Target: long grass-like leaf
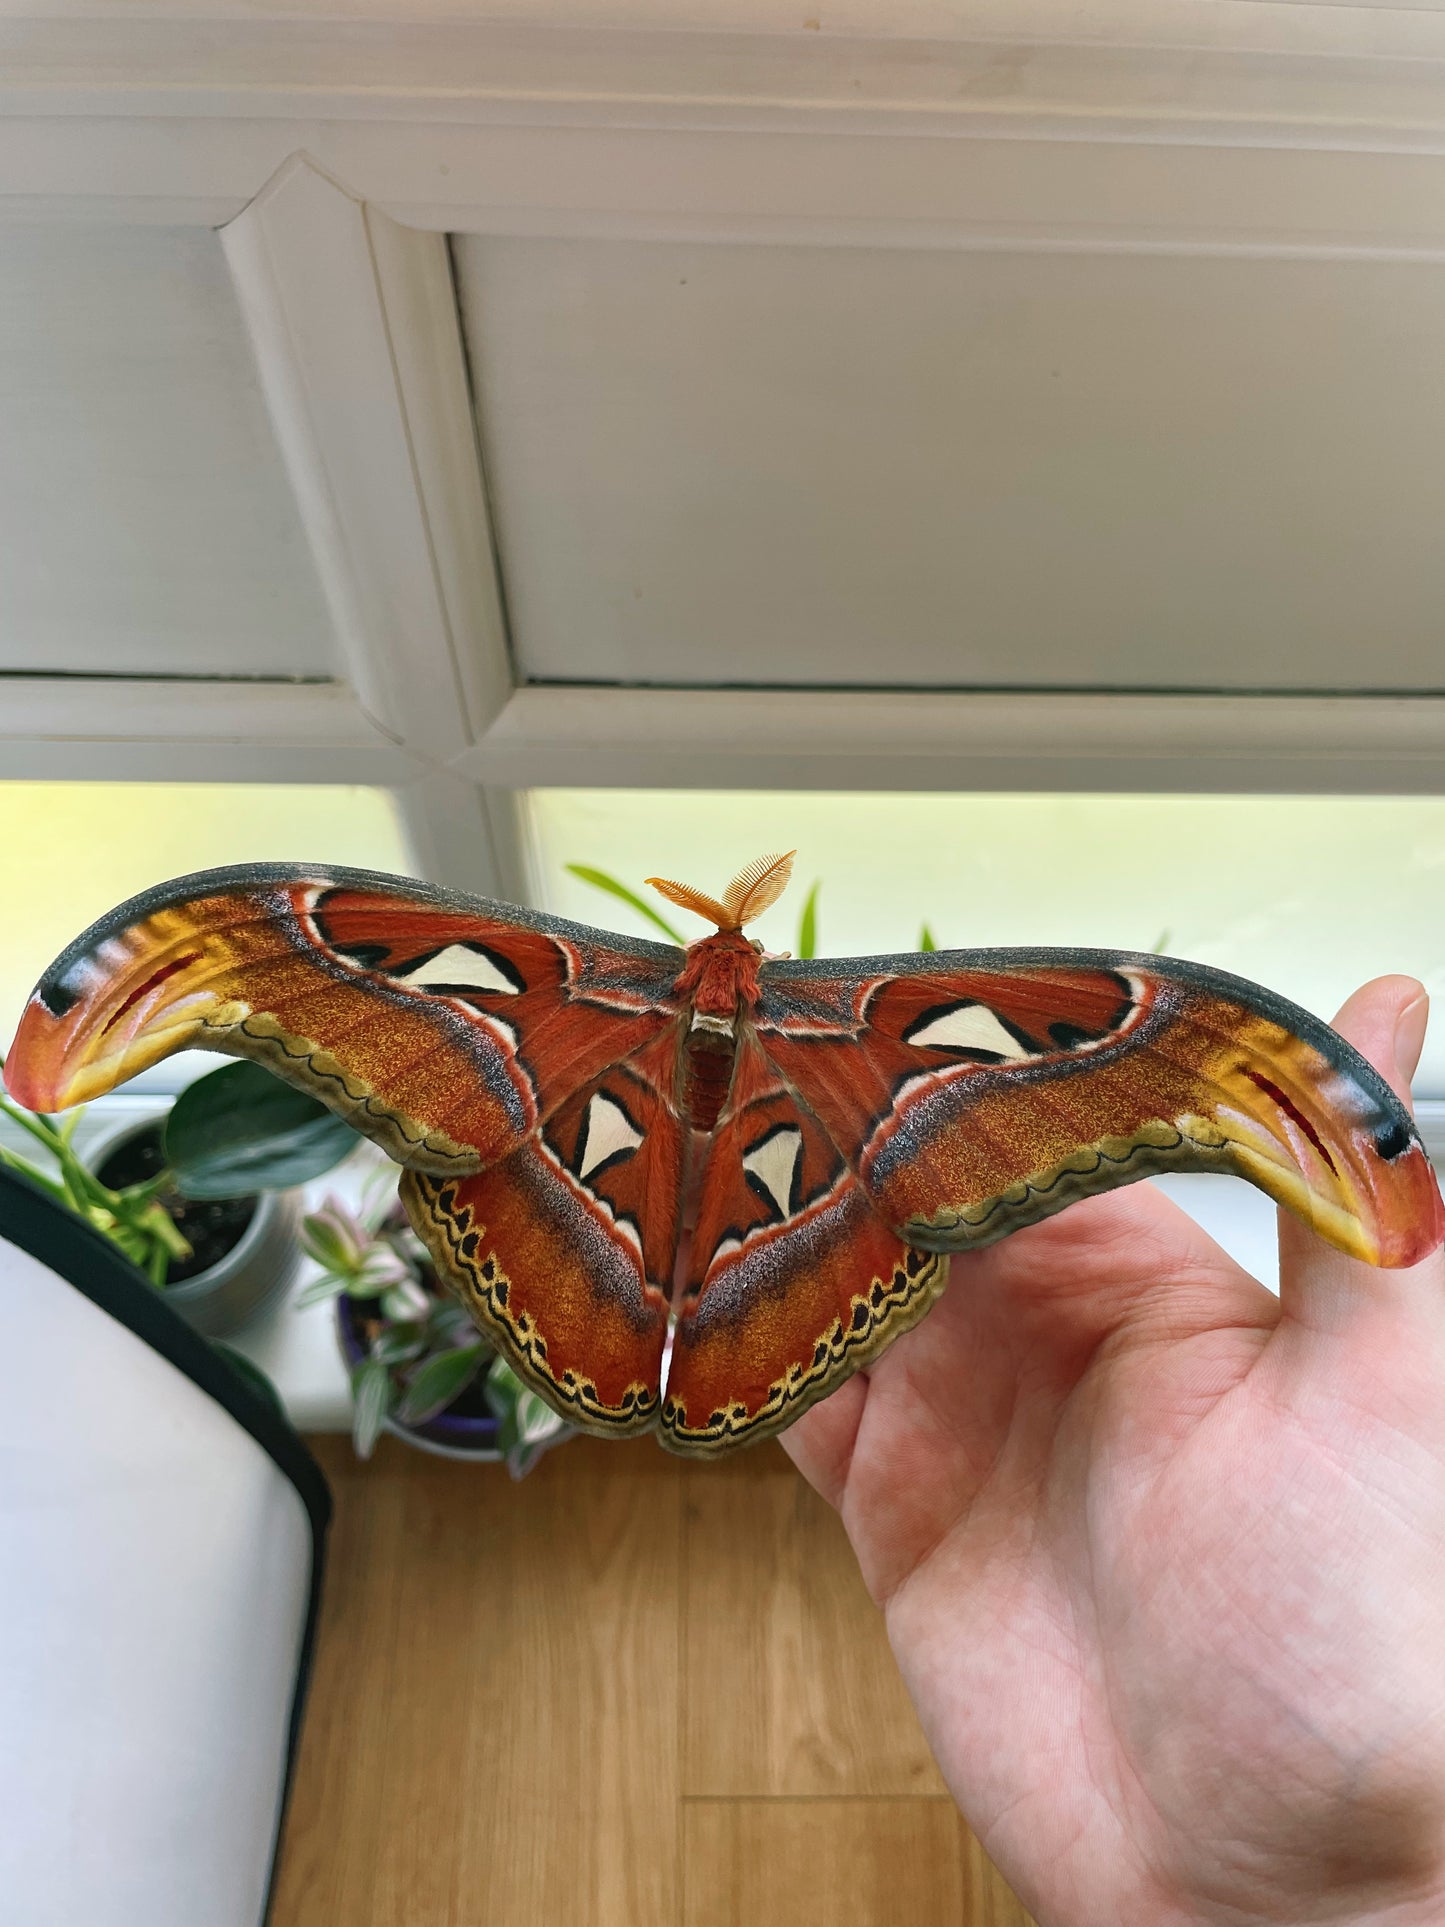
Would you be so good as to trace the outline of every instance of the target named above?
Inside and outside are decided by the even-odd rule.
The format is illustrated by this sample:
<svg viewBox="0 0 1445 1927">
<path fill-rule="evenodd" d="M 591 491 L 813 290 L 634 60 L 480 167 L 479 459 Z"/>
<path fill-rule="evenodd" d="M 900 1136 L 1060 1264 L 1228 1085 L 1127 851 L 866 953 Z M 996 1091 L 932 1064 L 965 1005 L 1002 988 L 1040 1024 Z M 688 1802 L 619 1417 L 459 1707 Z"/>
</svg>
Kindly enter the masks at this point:
<svg viewBox="0 0 1445 1927">
<path fill-rule="evenodd" d="M 937 952 L 938 947 L 929 925 L 925 922 L 921 928 L 918 946 L 919 952 L 925 954 Z"/>
<path fill-rule="evenodd" d="M 809 960 L 815 958 L 817 934 L 816 907 L 821 883 L 814 881 L 802 909 L 800 917 L 797 954 L 800 959 Z"/>
<path fill-rule="evenodd" d="M 626 903 L 681 948 L 685 946 L 685 939 L 651 905 L 610 874 L 588 865 L 570 863 L 565 866 L 568 872 L 597 889 L 605 892 Z"/>
<path fill-rule="evenodd" d="M 62 1184 L 50 1177 L 27 1159 L 0 1145 L 0 1164 L 19 1171 L 68 1209 L 73 1208 L 69 1194 Z"/>
</svg>

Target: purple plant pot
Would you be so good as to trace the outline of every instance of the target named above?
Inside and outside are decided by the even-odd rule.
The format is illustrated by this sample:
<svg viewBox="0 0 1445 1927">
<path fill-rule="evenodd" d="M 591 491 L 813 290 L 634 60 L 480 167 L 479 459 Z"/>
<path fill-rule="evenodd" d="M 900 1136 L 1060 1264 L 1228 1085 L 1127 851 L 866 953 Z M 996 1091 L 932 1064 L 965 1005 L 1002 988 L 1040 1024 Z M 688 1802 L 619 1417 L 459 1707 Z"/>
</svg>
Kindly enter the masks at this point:
<svg viewBox="0 0 1445 1927">
<path fill-rule="evenodd" d="M 495 1458 L 499 1456 L 499 1421 L 490 1414 L 484 1417 L 460 1416 L 444 1411 L 420 1425 L 407 1425 L 390 1418 L 385 1421 L 386 1429 L 395 1435 L 428 1449 L 454 1456 Z M 336 1298 L 338 1339 L 348 1368 L 354 1367 L 366 1355 L 366 1343 L 362 1333 L 357 1303 L 345 1292 Z"/>
</svg>

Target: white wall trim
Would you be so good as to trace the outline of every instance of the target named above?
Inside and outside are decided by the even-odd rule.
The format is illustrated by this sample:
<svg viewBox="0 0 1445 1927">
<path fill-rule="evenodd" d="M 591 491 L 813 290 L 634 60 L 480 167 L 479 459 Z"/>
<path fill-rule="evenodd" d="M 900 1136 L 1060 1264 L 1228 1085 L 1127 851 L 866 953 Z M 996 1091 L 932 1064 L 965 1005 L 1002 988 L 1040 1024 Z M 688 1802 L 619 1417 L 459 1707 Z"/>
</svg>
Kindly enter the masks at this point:
<svg viewBox="0 0 1445 1927">
<path fill-rule="evenodd" d="M 340 683 L 157 677 L 0 675 L 0 729 L 6 737 L 28 739 L 72 736 L 81 740 L 125 736 L 160 738 L 179 727 L 214 739 L 271 741 L 300 746 L 375 748 L 380 738 L 349 688 Z"/>
<path fill-rule="evenodd" d="M 519 689 L 481 743 L 455 765 L 480 780 L 500 785 L 873 790 L 1010 790 L 1208 793 L 1439 793 L 1445 790 L 1445 697 L 1174 695 L 1104 693 L 703 691 L 530 687 Z"/>
<path fill-rule="evenodd" d="M 431 876 L 490 892 L 530 895 L 526 816 L 514 793 L 533 786 L 963 790 L 1107 790 L 1123 792 L 1445 793 L 1445 696 L 1170 695 L 1087 692 L 724 691 L 530 686 L 516 690 L 481 740 L 438 769 L 379 735 L 345 685 L 90 678 L 0 677 L 0 776 L 362 782 L 405 789 L 404 811 Z"/>
<path fill-rule="evenodd" d="M 537 884 L 523 799 L 467 775 L 426 765 L 377 730 L 345 684 L 171 679 L 0 676 L 0 780 L 357 784 L 390 789 L 395 796 L 417 873 L 433 881 L 510 901 L 535 901 Z"/>
<path fill-rule="evenodd" d="M 529 0 L 528 22 L 458 21 L 451 0 L 372 0 L 365 20 L 347 0 L 301 0 L 280 20 L 219 0 L 173 0 L 164 19 L 95 0 L 84 13 L 0 17 L 0 220 L 218 224 L 353 687 L 36 678 L 0 680 L 0 775 L 383 782 L 395 788 L 427 873 L 487 893 L 528 894 L 524 788 L 541 784 L 706 787 L 1336 791 L 1445 791 L 1445 698 L 1170 696 L 513 688 L 444 232 L 725 242 L 1445 261 L 1445 9 L 1236 0 L 915 0 L 835 0 L 818 32 L 767 0 L 632 0 L 633 31 L 557 24 L 575 0 Z"/>
<path fill-rule="evenodd" d="M 1085 6 L 1053 0 L 977 0 L 908 22 L 900 8 L 827 8 L 811 32 L 800 9 L 765 27 L 757 19 L 686 21 L 679 8 L 655 25 L 587 24 L 575 11 L 568 21 L 426 18 L 417 8 L 371 9 L 371 18 L 216 18 L 214 8 L 170 6 L 162 18 L 0 18 L 0 111 L 13 115 L 253 119 L 634 124 L 639 116 L 693 126 L 849 128 L 874 134 L 906 121 L 917 131 L 968 133 L 1004 129 L 1026 138 L 1277 139 L 1355 145 L 1437 143 L 1445 126 L 1445 17 L 1432 8 L 1268 4 L 1266 0 L 1092 0 Z"/>
<path fill-rule="evenodd" d="M 923 135 L 907 122 L 889 132 L 676 128 L 641 114 L 635 127 L 469 125 L 421 122 L 0 118 L 0 221 L 228 220 L 301 150 L 370 207 L 406 225 L 444 232 L 916 248 L 1008 248 L 1431 261 L 1445 258 L 1445 150 L 1351 153 L 1240 134 L 1235 143 L 1146 145 L 1130 139 L 1026 138 L 1021 130 L 958 142 Z"/>
<path fill-rule="evenodd" d="M 473 739 L 495 712 L 510 681 L 457 314 L 443 239 L 404 229 L 361 204 L 302 156 L 289 162 L 222 235 L 278 437 L 325 590 L 349 677 L 372 720 L 424 763 L 442 763 Z"/>
<path fill-rule="evenodd" d="M 897 6 L 842 0 L 809 32 L 803 16 L 758 4 L 626 5 L 630 28 L 609 28 L 607 7 L 528 7 L 529 19 L 465 21 L 451 4 L 416 7 L 374 0 L 363 17 L 310 0 L 268 20 L 214 0 L 175 0 L 160 18 L 87 5 L 84 18 L 10 11 L 0 19 L 0 220 L 227 221 L 240 214 L 290 156 L 302 150 L 371 209 L 424 229 L 877 245 L 1297 252 L 1396 259 L 1445 259 L 1445 10 L 1411 7 L 1206 0 L 917 0 Z"/>
</svg>

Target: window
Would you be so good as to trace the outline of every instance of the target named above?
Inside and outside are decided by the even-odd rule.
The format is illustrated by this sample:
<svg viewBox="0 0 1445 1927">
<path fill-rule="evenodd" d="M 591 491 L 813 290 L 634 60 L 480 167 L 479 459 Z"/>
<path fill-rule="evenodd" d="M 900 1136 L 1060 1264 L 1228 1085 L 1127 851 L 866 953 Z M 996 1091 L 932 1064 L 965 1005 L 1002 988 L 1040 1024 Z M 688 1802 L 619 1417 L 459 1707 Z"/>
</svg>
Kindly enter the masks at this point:
<svg viewBox="0 0 1445 1927">
<path fill-rule="evenodd" d="M 224 864 L 269 860 L 319 861 L 406 872 L 413 867 L 390 794 L 381 790 L 342 786 L 128 783 L 0 782 L 0 1043 L 8 1047 L 24 1003 L 41 972 L 90 922 L 130 896 L 169 877 Z M 163 1087 L 176 1088 L 186 1078 L 178 1076 Z"/>
<path fill-rule="evenodd" d="M 1045 944 L 1167 950 L 1257 980 L 1329 1019 L 1349 992 L 1370 977 L 1400 970 L 1415 975 L 1440 999 L 1445 989 L 1445 798 L 838 794 L 547 790 L 532 792 L 531 807 L 544 904 L 558 914 L 646 934 L 648 927 L 629 910 L 566 872 L 569 861 L 602 866 L 640 891 L 647 874 L 671 875 L 715 891 L 738 866 L 764 851 L 798 847 L 797 883 L 757 929 L 771 948 L 795 949 L 798 912 L 810 883 L 817 878 L 819 954 L 868 954 L 915 947 L 925 920 L 941 947 Z M 1445 1097 L 1445 1013 L 1441 1008 L 1416 1082 L 1421 1093 Z M 703 928 L 658 900 L 658 906 L 691 936 Z"/>
</svg>

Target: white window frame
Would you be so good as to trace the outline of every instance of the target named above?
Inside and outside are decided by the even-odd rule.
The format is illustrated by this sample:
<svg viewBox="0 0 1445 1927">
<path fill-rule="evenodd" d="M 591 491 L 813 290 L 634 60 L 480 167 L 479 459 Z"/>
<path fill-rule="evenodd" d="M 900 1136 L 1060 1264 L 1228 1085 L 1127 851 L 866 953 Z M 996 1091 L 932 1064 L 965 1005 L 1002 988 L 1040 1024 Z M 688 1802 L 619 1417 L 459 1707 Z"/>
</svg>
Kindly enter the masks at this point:
<svg viewBox="0 0 1445 1927">
<path fill-rule="evenodd" d="M 1445 788 L 1445 695 L 699 690 L 516 686 L 447 249 L 449 232 L 796 244 L 1445 261 L 1445 13 L 1247 0 L 1098 0 L 1085 14 L 1056 0 L 975 0 L 961 25 L 941 0 L 916 0 L 877 23 L 859 0 L 835 9 L 826 32 L 729 29 L 729 0 L 715 0 L 697 32 L 460 23 L 399 6 L 394 25 L 304 16 L 256 22 L 196 0 L 163 20 L 7 18 L 0 28 L 0 221 L 194 224 L 219 228 L 292 486 L 328 602 L 343 674 L 325 683 L 24 676 L 0 678 L 0 777 L 365 782 L 396 790 L 421 869 L 440 881 L 510 897 L 534 894 L 521 794 L 537 785 L 740 788 L 1436 793 Z"/>
</svg>

